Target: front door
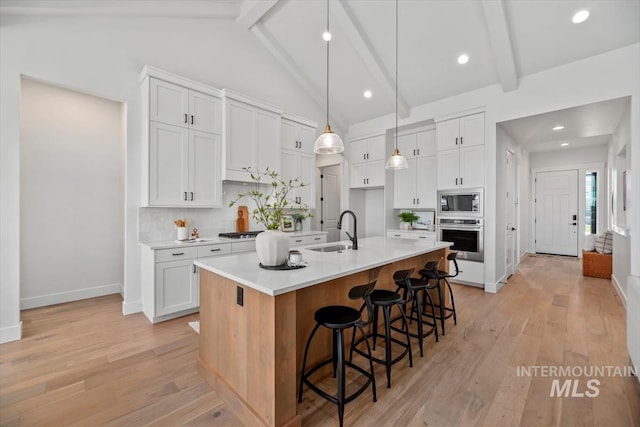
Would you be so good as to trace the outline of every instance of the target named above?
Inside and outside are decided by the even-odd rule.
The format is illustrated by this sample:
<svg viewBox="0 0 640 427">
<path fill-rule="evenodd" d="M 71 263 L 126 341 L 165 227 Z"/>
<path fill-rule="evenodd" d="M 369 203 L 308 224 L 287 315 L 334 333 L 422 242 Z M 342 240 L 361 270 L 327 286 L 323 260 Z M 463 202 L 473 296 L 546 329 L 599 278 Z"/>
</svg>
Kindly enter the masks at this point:
<svg viewBox="0 0 640 427">
<path fill-rule="evenodd" d="M 536 192 L 535 201 L 535 247 L 537 253 L 545 253 L 563 255 L 577 256 L 577 239 L 578 222 L 577 217 L 578 170 L 567 170 L 565 171 L 539 172 L 536 175 L 535 188 Z"/>
</svg>

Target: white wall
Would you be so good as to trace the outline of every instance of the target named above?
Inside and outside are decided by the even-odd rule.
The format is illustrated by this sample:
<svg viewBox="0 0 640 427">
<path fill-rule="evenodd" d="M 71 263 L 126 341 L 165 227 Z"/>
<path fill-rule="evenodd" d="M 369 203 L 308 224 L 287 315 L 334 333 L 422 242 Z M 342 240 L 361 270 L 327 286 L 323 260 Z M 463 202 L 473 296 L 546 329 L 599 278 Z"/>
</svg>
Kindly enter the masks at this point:
<svg viewBox="0 0 640 427">
<path fill-rule="evenodd" d="M 138 208 L 140 204 L 141 126 L 141 108 L 139 72 L 147 64 L 219 88 L 227 87 L 279 106 L 286 111 L 321 123 L 325 121 L 324 109 L 313 102 L 255 37 L 232 20 L 218 19 L 143 18 L 133 17 L 42 17 L 32 18 L 3 16 L 0 25 L 0 117 L 2 124 L 0 131 L 1 166 L 0 170 L 1 218 L 0 245 L 0 343 L 21 337 L 19 306 L 20 284 L 20 231 L 19 184 L 20 134 L 19 130 L 20 80 L 23 75 L 65 87 L 120 101 L 126 102 L 127 126 L 125 228 L 125 299 L 122 310 L 126 313 L 139 311 L 141 307 L 140 278 L 140 249 L 138 245 Z"/>
<path fill-rule="evenodd" d="M 385 232 L 384 189 L 373 189 L 365 191 L 365 233 L 363 237 L 385 236 Z"/>
<path fill-rule="evenodd" d="M 618 288 L 622 298 L 625 303 L 627 299 L 627 278 L 631 272 L 631 241 L 630 226 L 632 222 L 630 204 L 638 203 L 639 192 L 632 193 L 631 189 L 627 189 L 627 211 L 623 209 L 622 173 L 625 169 L 630 175 L 632 166 L 631 162 L 632 152 L 640 150 L 637 143 L 632 144 L 630 123 L 631 119 L 629 108 L 623 115 L 613 135 L 608 151 L 609 162 L 608 167 L 608 175 L 611 182 L 610 186 L 613 192 L 613 200 L 610 218 L 610 223 L 614 233 L 613 248 L 613 275 L 612 279 Z M 636 165 L 636 176 L 640 172 Z"/>
<path fill-rule="evenodd" d="M 532 169 L 547 167 L 562 167 L 566 165 L 572 165 L 594 163 L 606 163 L 608 154 L 608 145 L 595 146 L 575 149 L 550 151 L 548 152 L 536 152 L 530 153 L 530 165 Z"/>
<path fill-rule="evenodd" d="M 21 199 L 20 247 L 21 255 L 21 308 L 31 308 L 96 296 L 122 292 L 124 269 L 124 144 L 122 137 L 122 105 L 116 102 L 24 79 L 22 83 L 22 98 L 20 119 L 21 145 Z"/>
<path fill-rule="evenodd" d="M 399 126 L 459 113 L 480 107 L 485 107 L 485 235 L 496 235 L 497 217 L 505 213 L 497 210 L 496 183 L 504 177 L 496 175 L 496 123 L 500 122 L 631 95 L 631 141 L 634 146 L 640 143 L 640 78 L 640 43 L 629 46 L 528 76 L 520 78 L 518 90 L 504 93 L 498 84 L 413 108 L 408 117 L 400 120 Z M 499 277 L 498 272 L 504 270 L 504 256 L 496 257 L 495 239 L 489 239 L 485 245 L 485 291 L 495 291 Z M 395 126 L 395 116 L 391 114 L 350 126 L 348 138 L 354 139 L 361 135 L 385 131 Z M 631 256 L 640 259 L 640 238 L 631 241 Z M 640 170 L 640 150 L 632 150 L 631 163 L 636 170 Z M 631 182 L 635 188 L 640 188 L 640 172 L 632 175 Z M 640 230 L 640 215 L 632 216 L 636 228 Z M 640 264 L 632 265 L 632 273 L 640 276 Z M 638 209 L 632 205 L 631 210 Z"/>
</svg>

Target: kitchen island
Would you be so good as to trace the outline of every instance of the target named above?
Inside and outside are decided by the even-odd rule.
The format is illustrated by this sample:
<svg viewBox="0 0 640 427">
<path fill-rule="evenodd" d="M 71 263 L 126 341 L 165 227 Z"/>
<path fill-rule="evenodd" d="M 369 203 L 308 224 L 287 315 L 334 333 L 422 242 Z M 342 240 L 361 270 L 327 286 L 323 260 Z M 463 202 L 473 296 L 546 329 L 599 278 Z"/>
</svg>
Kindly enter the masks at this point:
<svg viewBox="0 0 640 427">
<path fill-rule="evenodd" d="M 451 243 L 378 237 L 360 239 L 358 249 L 339 252 L 318 252 L 309 247 L 300 249 L 309 266 L 298 270 L 276 271 L 261 269 L 254 253 L 199 259 L 195 263 L 200 269 L 200 341 L 199 362 L 200 372 L 227 401 L 246 425 L 287 426 L 300 426 L 301 420 L 297 412 L 296 393 L 305 341 L 314 325 L 314 311 L 321 307 L 334 304 L 347 305 L 360 308 L 362 301 L 350 301 L 347 296 L 349 288 L 377 279 L 377 288 L 396 289 L 392 278 L 394 271 L 415 267 L 417 272 L 427 261 L 446 259 Z M 310 350 L 308 360 L 309 367 L 327 357 L 331 351 L 331 335 L 326 331 L 319 331 Z M 448 271 L 448 264 L 442 261 L 440 268 Z"/>
</svg>

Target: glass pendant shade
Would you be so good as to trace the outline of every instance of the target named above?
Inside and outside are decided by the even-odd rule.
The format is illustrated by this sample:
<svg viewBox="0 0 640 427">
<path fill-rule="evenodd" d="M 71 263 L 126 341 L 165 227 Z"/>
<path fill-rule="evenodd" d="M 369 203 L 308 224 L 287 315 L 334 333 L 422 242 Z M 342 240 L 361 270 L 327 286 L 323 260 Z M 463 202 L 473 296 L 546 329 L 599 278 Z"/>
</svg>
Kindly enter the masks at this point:
<svg viewBox="0 0 640 427">
<path fill-rule="evenodd" d="M 336 134 L 332 132 L 330 125 L 326 124 L 325 130 L 316 140 L 314 146 L 314 152 L 318 154 L 333 154 L 342 153 L 344 150 L 344 145 L 342 139 Z"/>
<path fill-rule="evenodd" d="M 401 155 L 398 149 L 396 147 L 393 154 L 387 161 L 385 168 L 388 169 L 399 170 L 408 168 L 408 163 L 405 157 Z"/>
</svg>

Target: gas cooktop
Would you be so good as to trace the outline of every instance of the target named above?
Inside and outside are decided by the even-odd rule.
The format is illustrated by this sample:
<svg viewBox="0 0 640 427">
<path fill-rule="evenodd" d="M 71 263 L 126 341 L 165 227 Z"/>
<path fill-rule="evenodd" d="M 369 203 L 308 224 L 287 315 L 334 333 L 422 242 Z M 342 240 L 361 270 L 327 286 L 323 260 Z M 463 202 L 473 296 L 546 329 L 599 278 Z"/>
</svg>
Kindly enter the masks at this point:
<svg viewBox="0 0 640 427">
<path fill-rule="evenodd" d="M 236 239 L 240 239 L 253 238 L 257 236 L 258 234 L 262 232 L 263 231 L 249 231 L 245 232 L 233 232 L 219 233 L 219 237 L 223 238 Z"/>
</svg>

